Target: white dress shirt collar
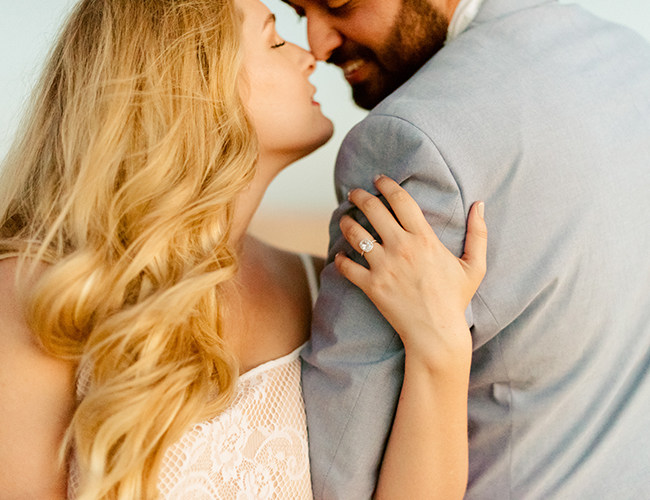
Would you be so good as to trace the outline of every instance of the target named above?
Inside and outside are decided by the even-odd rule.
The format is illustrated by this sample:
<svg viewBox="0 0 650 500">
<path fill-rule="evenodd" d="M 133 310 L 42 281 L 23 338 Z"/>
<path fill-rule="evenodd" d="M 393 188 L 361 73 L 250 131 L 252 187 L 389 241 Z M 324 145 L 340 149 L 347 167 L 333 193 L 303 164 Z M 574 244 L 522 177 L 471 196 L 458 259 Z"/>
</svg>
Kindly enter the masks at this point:
<svg viewBox="0 0 650 500">
<path fill-rule="evenodd" d="M 449 25 L 445 44 L 449 43 L 465 30 L 475 18 L 477 15 L 480 7 L 484 0 L 460 0 Z"/>
</svg>

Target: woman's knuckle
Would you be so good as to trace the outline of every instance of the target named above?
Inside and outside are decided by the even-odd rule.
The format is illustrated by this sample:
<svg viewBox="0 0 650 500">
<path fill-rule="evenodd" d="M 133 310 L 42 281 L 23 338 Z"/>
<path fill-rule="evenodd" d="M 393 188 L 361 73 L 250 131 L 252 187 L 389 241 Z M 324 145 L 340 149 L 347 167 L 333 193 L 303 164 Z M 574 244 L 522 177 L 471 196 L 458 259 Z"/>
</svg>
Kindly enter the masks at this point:
<svg viewBox="0 0 650 500">
<path fill-rule="evenodd" d="M 361 207 L 364 212 L 371 212 L 375 211 L 381 207 L 379 206 L 383 204 L 381 202 L 378 198 L 374 197 L 369 197 L 362 201 L 360 209 Z"/>
<path fill-rule="evenodd" d="M 487 240 L 488 236 L 488 232 L 487 229 L 477 229 L 475 232 L 476 236 L 482 239 L 483 239 Z"/>
<path fill-rule="evenodd" d="M 400 258 L 408 262 L 412 262 L 415 258 L 415 254 L 414 249 L 410 245 L 401 243 L 397 248 L 397 252 Z"/>
<path fill-rule="evenodd" d="M 349 237 L 355 238 L 359 234 L 360 230 L 359 225 L 352 219 L 348 217 L 341 219 L 340 227 L 343 234 Z"/>
<path fill-rule="evenodd" d="M 398 190 L 400 191 L 397 191 L 392 195 L 391 202 L 392 205 L 403 205 L 401 206 L 408 204 L 411 200 L 411 198 L 406 191 L 402 190 Z"/>
<path fill-rule="evenodd" d="M 376 294 L 383 295 L 392 290 L 388 276 L 382 273 L 375 276 L 373 283 L 373 288 Z"/>
<path fill-rule="evenodd" d="M 416 234 L 413 238 L 413 244 L 417 246 L 422 248 L 424 252 L 431 251 L 436 248 L 436 241 L 431 235 L 425 234 Z"/>
</svg>

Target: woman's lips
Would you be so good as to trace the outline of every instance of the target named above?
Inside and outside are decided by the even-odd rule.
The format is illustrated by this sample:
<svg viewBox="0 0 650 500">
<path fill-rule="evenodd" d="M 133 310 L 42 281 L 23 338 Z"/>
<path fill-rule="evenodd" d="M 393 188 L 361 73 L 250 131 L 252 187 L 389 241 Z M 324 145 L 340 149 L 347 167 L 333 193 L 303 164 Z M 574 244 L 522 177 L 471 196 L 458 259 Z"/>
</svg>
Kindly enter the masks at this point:
<svg viewBox="0 0 650 500">
<path fill-rule="evenodd" d="M 311 98 L 311 101 L 312 105 L 316 105 L 320 106 L 320 105 L 314 98 L 317 91 L 317 89 L 312 85 L 313 90 Z"/>
</svg>

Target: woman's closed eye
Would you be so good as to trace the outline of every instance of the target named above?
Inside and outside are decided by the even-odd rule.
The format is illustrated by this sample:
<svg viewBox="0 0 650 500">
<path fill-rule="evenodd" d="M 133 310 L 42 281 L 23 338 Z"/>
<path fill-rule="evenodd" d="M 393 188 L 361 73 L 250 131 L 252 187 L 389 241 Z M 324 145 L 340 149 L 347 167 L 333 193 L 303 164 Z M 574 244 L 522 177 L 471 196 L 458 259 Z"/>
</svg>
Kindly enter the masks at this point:
<svg viewBox="0 0 650 500">
<path fill-rule="evenodd" d="M 282 41 L 282 42 L 271 45 L 272 50 L 273 49 L 281 47 L 285 45 L 286 43 L 286 41 Z"/>
</svg>

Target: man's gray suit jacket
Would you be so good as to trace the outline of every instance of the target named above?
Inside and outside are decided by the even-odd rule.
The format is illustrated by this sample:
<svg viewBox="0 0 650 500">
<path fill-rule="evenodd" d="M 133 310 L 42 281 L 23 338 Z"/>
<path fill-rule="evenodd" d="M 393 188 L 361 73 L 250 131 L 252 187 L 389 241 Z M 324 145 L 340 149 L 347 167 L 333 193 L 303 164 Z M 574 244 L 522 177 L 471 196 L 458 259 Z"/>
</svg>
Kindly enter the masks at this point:
<svg viewBox="0 0 650 500">
<path fill-rule="evenodd" d="M 339 217 L 348 212 L 367 225 L 365 218 L 344 199 L 349 188 L 362 187 L 373 192 L 372 178 L 381 172 L 397 180 L 415 197 L 441 241 L 458 256 L 462 253 L 468 209 L 475 200 L 485 200 L 489 233 L 488 272 L 467 312 L 474 343 L 469 400 L 470 471 L 467 499 L 640 500 L 650 497 L 650 46 L 636 33 L 596 18 L 579 8 L 541 0 L 486 0 L 471 27 L 440 51 L 414 77 L 376 107 L 345 139 L 338 158 L 335 177 L 340 204 L 331 221 L 330 259 L 342 249 L 361 262 L 359 254 L 344 241 L 338 228 Z M 331 263 L 325 270 L 314 317 L 311 346 L 303 355 L 303 380 L 308 419 L 315 499 L 370 499 L 400 388 L 403 357 L 402 342 L 361 291 L 341 277 Z"/>
</svg>

